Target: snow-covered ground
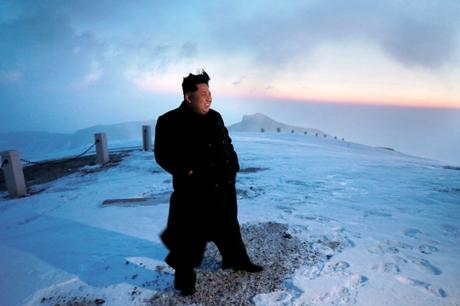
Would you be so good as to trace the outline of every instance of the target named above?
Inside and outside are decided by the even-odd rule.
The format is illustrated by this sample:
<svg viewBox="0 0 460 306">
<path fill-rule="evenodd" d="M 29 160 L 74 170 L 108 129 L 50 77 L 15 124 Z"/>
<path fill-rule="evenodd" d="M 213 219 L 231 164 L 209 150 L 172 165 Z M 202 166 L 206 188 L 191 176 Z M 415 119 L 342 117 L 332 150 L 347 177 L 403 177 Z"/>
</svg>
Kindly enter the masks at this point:
<svg viewBox="0 0 460 306">
<path fill-rule="evenodd" d="M 258 305 L 460 305 L 460 171 L 437 162 L 418 158 L 383 149 L 302 135 L 257 133 L 231 133 L 244 171 L 238 175 L 240 224 L 254 224 L 272 221 L 287 224 L 291 234 L 308 242 L 310 246 L 326 256 L 312 264 L 304 264 L 292 274 L 283 289 L 253 297 L 252 302 Z M 6 193 L 1 194 L 0 205 L 0 305 L 54 305 L 57 296 L 62 304 L 74 300 L 93 303 L 98 299 L 104 300 L 106 305 L 142 305 L 158 291 L 170 287 L 173 277 L 163 261 L 166 251 L 157 237 L 166 224 L 171 179 L 154 161 L 152 153 L 136 151 L 132 153 L 117 166 L 100 172 L 77 173 L 47 184 L 45 191 L 29 197 L 18 199 L 5 199 Z M 139 205 L 115 206 L 102 206 L 103 199 L 146 197 L 153 198 Z M 324 241 L 337 243 L 328 245 Z"/>
</svg>

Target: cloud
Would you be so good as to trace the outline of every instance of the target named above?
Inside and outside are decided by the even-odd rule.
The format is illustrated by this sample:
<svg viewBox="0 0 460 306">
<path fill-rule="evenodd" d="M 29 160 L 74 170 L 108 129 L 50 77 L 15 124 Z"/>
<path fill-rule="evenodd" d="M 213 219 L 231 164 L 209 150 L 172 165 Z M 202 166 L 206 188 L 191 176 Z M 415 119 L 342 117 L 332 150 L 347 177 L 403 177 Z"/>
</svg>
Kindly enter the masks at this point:
<svg viewBox="0 0 460 306">
<path fill-rule="evenodd" d="M 91 66 L 91 71 L 83 77 L 83 79 L 81 82 L 81 86 L 86 87 L 90 86 L 98 81 L 101 77 L 103 73 L 102 69 L 100 68 L 100 64 L 97 62 L 93 62 Z"/>
<path fill-rule="evenodd" d="M 214 19 L 216 26 L 212 36 L 227 54 L 236 51 L 252 54 L 254 61 L 281 68 L 308 57 L 314 49 L 324 43 L 336 42 L 345 43 L 364 42 L 379 46 L 390 58 L 408 67 L 418 66 L 430 69 L 439 67 L 453 58 L 458 50 L 460 29 L 460 4 L 455 1 L 391 1 L 373 2 L 361 0 L 333 0 L 323 1 L 296 2 L 288 7 L 283 7 L 281 11 L 273 9 L 274 3 L 257 6 L 247 7 L 240 5 L 227 9 L 233 12 L 228 19 L 220 23 Z"/>
<path fill-rule="evenodd" d="M 115 6 L 110 0 L 96 1 L 62 2 L 26 2 L 4 1 L 3 8 L 11 13 L 0 14 L 0 57 L 0 69 L 16 69 L 25 62 L 30 66 L 40 58 L 40 65 L 57 70 L 73 71 L 70 63 L 79 62 L 74 66 L 89 65 L 94 60 L 98 60 L 104 65 L 102 57 L 116 59 L 118 65 L 137 65 L 149 70 L 165 71 L 172 65 L 181 61 L 191 62 L 196 56 L 233 57 L 242 54 L 251 59 L 255 67 L 292 68 L 300 61 L 305 61 L 321 44 L 338 42 L 343 44 L 366 43 L 378 46 L 389 57 L 407 67 L 422 67 L 428 69 L 436 69 L 449 62 L 458 52 L 460 32 L 460 4 L 455 0 L 436 1 L 426 0 L 399 0 L 372 2 L 361 0 L 297 1 L 281 2 L 273 0 L 248 2 L 244 0 L 183 3 L 179 1 L 160 2 L 156 1 L 119 1 Z M 32 48 L 35 54 L 29 54 Z"/>
<path fill-rule="evenodd" d="M 83 69 L 91 69 L 91 64 L 99 55 L 105 47 L 103 43 L 99 42 L 91 33 L 86 32 L 78 34 L 71 24 L 69 16 L 45 6 L 31 4 L 31 7 L 21 9 L 17 8 L 14 15 L 0 24 L 0 69 L 8 71 L 20 70 L 25 84 L 54 84 L 58 86 L 65 86 L 80 78 Z"/>
<path fill-rule="evenodd" d="M 180 76 L 197 67 L 214 68 L 214 73 L 235 87 L 242 87 L 251 80 L 260 79 L 277 88 L 277 80 L 286 75 L 295 76 L 316 60 L 315 53 L 332 44 L 338 58 L 347 56 L 345 49 L 335 46 L 369 46 L 369 52 L 380 52 L 403 67 L 434 71 L 445 66 L 459 54 L 460 20 L 460 5 L 454 0 L 437 1 L 425 0 L 398 0 L 373 2 L 362 0 L 292 0 L 287 3 L 273 0 L 247 2 L 242 0 L 202 2 L 160 1 L 120 1 L 115 5 L 109 0 L 68 2 L 63 1 L 35 2 L 11 1 L 5 0 L 0 7 L 8 11 L 0 13 L 0 71 L 21 71 L 21 84 L 46 84 L 57 88 L 70 85 L 117 87 L 135 84 L 139 88 L 147 88 L 150 81 L 165 74 L 176 73 Z M 95 62 L 99 63 L 97 69 L 91 64 Z M 248 77 L 241 83 L 243 74 Z"/>
<path fill-rule="evenodd" d="M 454 59 L 459 50 L 460 26 L 460 3 L 452 1 L 435 1 L 425 2 L 423 1 L 413 7 L 404 7 L 401 11 L 405 13 L 396 15 L 394 22 L 385 24 L 385 30 L 377 39 L 378 42 L 387 53 L 407 66 L 418 66 L 428 68 L 438 68 Z"/>
</svg>

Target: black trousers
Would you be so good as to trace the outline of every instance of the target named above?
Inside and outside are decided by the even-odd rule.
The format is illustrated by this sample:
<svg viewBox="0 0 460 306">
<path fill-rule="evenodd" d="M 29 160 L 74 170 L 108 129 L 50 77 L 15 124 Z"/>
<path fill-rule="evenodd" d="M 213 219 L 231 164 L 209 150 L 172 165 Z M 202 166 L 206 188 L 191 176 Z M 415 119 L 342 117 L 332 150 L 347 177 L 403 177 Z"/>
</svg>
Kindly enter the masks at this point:
<svg viewBox="0 0 460 306">
<path fill-rule="evenodd" d="M 192 193 L 174 192 L 171 197 L 168 225 L 161 238 L 169 250 L 166 260 L 167 264 L 176 269 L 191 269 L 200 265 L 202 261 L 207 242 L 214 242 L 222 256 L 224 264 L 228 266 L 246 263 L 250 261 L 247 251 L 241 236 L 240 227 L 237 218 L 237 212 L 236 191 L 233 185 L 209 189 L 197 195 Z"/>
</svg>

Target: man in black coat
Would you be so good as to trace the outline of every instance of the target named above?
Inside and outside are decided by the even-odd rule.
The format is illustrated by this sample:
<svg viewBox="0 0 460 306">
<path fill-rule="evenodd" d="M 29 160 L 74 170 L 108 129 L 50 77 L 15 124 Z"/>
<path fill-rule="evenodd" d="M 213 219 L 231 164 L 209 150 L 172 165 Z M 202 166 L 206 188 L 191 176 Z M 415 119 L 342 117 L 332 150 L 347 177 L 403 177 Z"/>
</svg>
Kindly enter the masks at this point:
<svg viewBox="0 0 460 306">
<path fill-rule="evenodd" d="M 235 185 L 236 174 L 239 170 L 239 163 L 227 130 L 220 114 L 210 108 L 212 99 L 208 84 L 210 79 L 207 73 L 203 71 L 196 75 L 191 74 L 184 78 L 182 85 L 184 100 L 178 108 L 168 112 L 157 119 L 154 153 L 158 164 L 173 176 L 173 192 L 171 196 L 167 227 L 160 237 L 170 252 L 165 260 L 175 271 L 174 287 L 184 295 L 189 295 L 195 292 L 196 275 L 193 269 L 201 264 L 207 242 L 211 241 L 215 243 L 223 257 L 222 268 L 231 268 L 237 271 L 260 272 L 263 268 L 251 262 L 241 237 L 240 228 L 237 218 L 237 201 Z"/>
</svg>

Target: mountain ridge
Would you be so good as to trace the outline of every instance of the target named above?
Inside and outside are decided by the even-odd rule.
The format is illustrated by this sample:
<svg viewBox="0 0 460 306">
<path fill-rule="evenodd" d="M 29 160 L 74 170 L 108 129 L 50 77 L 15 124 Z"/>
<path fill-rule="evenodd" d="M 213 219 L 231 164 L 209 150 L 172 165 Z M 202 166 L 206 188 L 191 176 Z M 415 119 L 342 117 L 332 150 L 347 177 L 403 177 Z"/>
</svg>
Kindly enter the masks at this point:
<svg viewBox="0 0 460 306">
<path fill-rule="evenodd" d="M 309 135 L 313 135 L 323 137 L 330 137 L 330 135 L 321 130 L 314 128 L 308 128 L 290 125 L 283 123 L 277 121 L 264 114 L 260 113 L 256 113 L 251 115 L 243 115 L 242 121 L 229 126 L 228 128 L 230 131 L 241 132 L 279 132 L 300 133 Z"/>
<path fill-rule="evenodd" d="M 21 155 L 27 158 L 31 158 L 40 155 L 45 155 L 48 153 L 63 150 L 71 150 L 83 147 L 94 143 L 94 133 L 106 133 L 109 145 L 114 142 L 129 140 L 138 140 L 140 145 L 142 142 L 142 125 L 148 125 L 152 127 L 152 133 L 154 135 L 156 120 L 145 120 L 143 121 L 131 121 L 113 124 L 100 124 L 77 130 L 73 133 L 57 133 L 42 131 L 31 131 L 0 133 L 0 151 L 15 150 L 19 151 Z M 294 126 L 279 122 L 262 113 L 256 113 L 251 115 L 243 115 L 242 120 L 239 122 L 228 126 L 229 131 L 238 132 L 267 132 L 298 133 L 322 137 L 332 137 L 319 129 Z"/>
</svg>

